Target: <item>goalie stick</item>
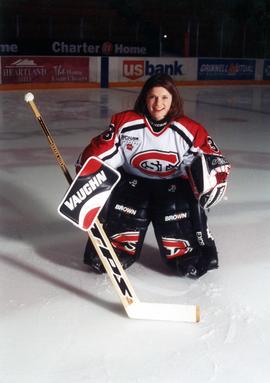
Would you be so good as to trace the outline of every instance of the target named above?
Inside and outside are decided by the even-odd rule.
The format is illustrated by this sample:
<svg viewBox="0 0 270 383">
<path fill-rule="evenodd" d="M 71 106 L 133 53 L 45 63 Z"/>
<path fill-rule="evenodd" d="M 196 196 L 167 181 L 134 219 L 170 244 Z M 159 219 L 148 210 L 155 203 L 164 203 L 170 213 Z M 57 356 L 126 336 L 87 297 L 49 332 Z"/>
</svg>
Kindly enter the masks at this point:
<svg viewBox="0 0 270 383">
<path fill-rule="evenodd" d="M 122 267 L 114 250 L 104 230 L 102 225 L 96 217 L 94 226 L 88 231 L 88 235 L 93 244 L 102 263 L 120 299 L 129 318 L 139 319 L 162 320 L 176 321 L 195 322 L 199 322 L 200 318 L 200 309 L 198 305 L 184 305 L 140 302 L 125 272 Z M 29 104 L 47 139 L 53 153 L 69 184 L 72 184 L 72 178 L 51 134 L 44 121 L 34 101 L 34 95 L 30 92 L 25 95 L 25 101 Z"/>
</svg>

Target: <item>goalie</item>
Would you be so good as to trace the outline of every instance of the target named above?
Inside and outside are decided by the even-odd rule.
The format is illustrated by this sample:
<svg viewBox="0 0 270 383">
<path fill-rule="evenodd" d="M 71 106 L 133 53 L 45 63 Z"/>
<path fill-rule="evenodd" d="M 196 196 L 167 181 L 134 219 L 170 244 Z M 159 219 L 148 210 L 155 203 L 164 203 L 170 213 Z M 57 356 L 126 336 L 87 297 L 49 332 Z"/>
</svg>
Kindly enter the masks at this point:
<svg viewBox="0 0 270 383">
<path fill-rule="evenodd" d="M 218 203 L 225 194 L 230 166 L 203 126 L 184 115 L 182 99 L 172 78 L 164 74 L 155 74 L 146 81 L 135 103 L 134 109 L 115 114 L 112 118 L 109 128 L 99 136 L 95 137 L 83 151 L 77 162 L 77 171 L 91 155 L 98 157 L 121 172 L 121 179 L 99 217 L 121 263 L 125 269 L 139 259 L 148 224 L 152 221 L 161 256 L 165 263 L 178 274 L 197 278 L 218 266 L 218 256 L 214 240 L 208 228 L 206 210 Z M 102 273 L 104 269 L 90 241 L 88 241 L 85 249 L 84 262 L 97 272 Z"/>
</svg>

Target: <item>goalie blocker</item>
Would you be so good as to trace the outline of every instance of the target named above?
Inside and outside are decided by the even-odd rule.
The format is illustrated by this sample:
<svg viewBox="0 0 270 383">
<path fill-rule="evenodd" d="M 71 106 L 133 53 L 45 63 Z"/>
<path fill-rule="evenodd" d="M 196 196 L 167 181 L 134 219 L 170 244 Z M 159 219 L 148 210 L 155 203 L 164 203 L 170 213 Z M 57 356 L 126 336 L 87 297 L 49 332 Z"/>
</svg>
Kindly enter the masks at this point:
<svg viewBox="0 0 270 383">
<path fill-rule="evenodd" d="M 187 169 L 189 179 L 194 195 L 204 209 L 207 209 L 217 204 L 221 201 L 225 194 L 227 186 L 227 179 L 231 167 L 228 161 L 222 156 L 206 154 L 201 154 L 196 157 Z"/>
<path fill-rule="evenodd" d="M 58 208 L 59 214 L 70 221 L 76 226 L 85 231 L 88 231 L 94 224 L 95 219 L 106 202 L 113 189 L 120 179 L 120 173 L 106 164 L 96 157 L 90 157 L 85 164 L 72 183 Z"/>
</svg>

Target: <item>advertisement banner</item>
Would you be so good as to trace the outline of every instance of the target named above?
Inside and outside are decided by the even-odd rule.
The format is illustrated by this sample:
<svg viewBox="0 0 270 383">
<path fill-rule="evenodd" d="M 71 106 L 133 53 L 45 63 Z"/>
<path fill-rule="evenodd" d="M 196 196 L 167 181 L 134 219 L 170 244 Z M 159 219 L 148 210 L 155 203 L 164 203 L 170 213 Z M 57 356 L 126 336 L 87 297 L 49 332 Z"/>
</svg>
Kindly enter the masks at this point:
<svg viewBox="0 0 270 383">
<path fill-rule="evenodd" d="M 15 57 L 1 57 L 2 64 L 1 71 L 3 84 L 34 83 L 67 82 L 89 82 L 89 59 L 85 57 L 50 57 L 20 56 Z"/>
<path fill-rule="evenodd" d="M 264 60 L 263 76 L 263 80 L 270 80 L 270 60 Z"/>
<path fill-rule="evenodd" d="M 255 78 L 256 60 L 250 59 L 208 59 L 198 59 L 198 80 L 254 80 Z"/>
<path fill-rule="evenodd" d="M 126 58 L 110 58 L 110 82 L 132 82 L 145 81 L 150 76 L 156 73 L 165 73 L 173 77 L 176 81 L 191 80 L 196 80 L 197 72 L 197 59 L 193 58 L 163 58 L 149 57 L 145 59 L 139 57 L 133 58 L 124 57 Z"/>
<path fill-rule="evenodd" d="M 21 41 L 0 41 L 0 55 L 11 56 L 18 55 L 31 55 L 40 56 L 44 55 L 49 56 L 145 56 L 158 55 L 159 52 L 158 39 L 150 44 L 137 42 L 129 43 L 106 41 L 92 41 L 84 40 L 86 41 L 68 40 L 28 40 Z"/>
</svg>

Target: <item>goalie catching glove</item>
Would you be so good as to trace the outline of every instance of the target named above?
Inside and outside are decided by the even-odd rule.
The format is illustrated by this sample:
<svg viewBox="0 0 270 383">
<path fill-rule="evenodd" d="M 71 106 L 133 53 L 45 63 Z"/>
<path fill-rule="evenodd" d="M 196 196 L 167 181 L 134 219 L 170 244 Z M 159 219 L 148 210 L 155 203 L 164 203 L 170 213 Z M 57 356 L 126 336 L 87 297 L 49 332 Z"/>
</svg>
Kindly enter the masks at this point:
<svg viewBox="0 0 270 383">
<path fill-rule="evenodd" d="M 212 207 L 221 201 L 225 194 L 227 183 L 227 179 L 231 167 L 228 161 L 222 156 L 207 154 L 201 154 L 195 158 L 191 164 L 187 169 L 187 171 L 192 189 L 196 198 L 204 209 Z"/>
</svg>

